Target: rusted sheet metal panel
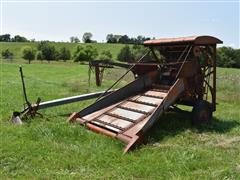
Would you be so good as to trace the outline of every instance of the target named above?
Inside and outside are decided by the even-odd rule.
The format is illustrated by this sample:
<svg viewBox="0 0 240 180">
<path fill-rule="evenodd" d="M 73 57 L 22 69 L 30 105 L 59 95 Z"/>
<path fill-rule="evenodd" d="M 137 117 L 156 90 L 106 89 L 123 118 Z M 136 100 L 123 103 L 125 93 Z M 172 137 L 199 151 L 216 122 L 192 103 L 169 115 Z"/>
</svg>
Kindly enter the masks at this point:
<svg viewBox="0 0 240 180">
<path fill-rule="evenodd" d="M 121 131 L 121 129 L 113 125 L 110 125 L 105 123 L 101 121 L 95 120 L 94 120 L 90 122 L 92 123 L 90 124 L 95 124 L 99 126 L 104 128 L 109 131 L 109 130 L 112 131 L 117 132 L 115 133 L 120 133 Z"/>
<path fill-rule="evenodd" d="M 112 132 L 100 127 L 92 125 L 93 124 L 87 123 L 86 126 L 93 131 L 99 133 L 104 134 L 108 136 L 113 137 L 113 138 L 116 137 L 117 134 Z"/>
<path fill-rule="evenodd" d="M 168 45 L 187 44 L 199 44 L 197 45 L 206 44 L 215 44 L 222 43 L 222 41 L 214 37 L 210 36 L 190 36 L 188 37 L 167 38 L 164 38 L 152 40 L 145 41 L 144 44 L 144 45 L 148 46 L 151 45 L 163 45 L 170 44 Z"/>
</svg>

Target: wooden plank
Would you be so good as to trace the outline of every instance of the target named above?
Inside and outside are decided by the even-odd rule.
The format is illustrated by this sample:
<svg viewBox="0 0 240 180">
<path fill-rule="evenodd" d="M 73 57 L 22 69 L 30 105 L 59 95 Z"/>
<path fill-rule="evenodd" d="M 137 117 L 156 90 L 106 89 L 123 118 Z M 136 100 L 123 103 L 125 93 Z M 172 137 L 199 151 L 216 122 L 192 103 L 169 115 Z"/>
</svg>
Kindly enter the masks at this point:
<svg viewBox="0 0 240 180">
<path fill-rule="evenodd" d="M 122 129 L 126 129 L 127 128 L 134 123 L 121 119 L 111 116 L 107 115 L 103 115 L 97 119 L 101 120 L 100 121 L 108 123 L 110 125 L 112 125 L 118 127 Z"/>
<path fill-rule="evenodd" d="M 127 117 L 123 117 L 116 114 L 113 114 L 109 112 L 105 112 L 107 113 L 104 113 L 104 115 L 107 115 L 118 118 L 118 119 L 122 119 L 133 123 L 136 121 Z"/>
<path fill-rule="evenodd" d="M 119 116 L 129 118 L 133 120 L 137 120 L 143 116 L 143 114 L 127 110 L 119 108 L 115 108 L 117 109 L 112 109 L 114 110 L 110 111 L 111 114 L 115 114 Z"/>
<path fill-rule="evenodd" d="M 129 107 L 143 111 L 148 112 L 148 113 L 153 111 L 155 107 L 151 106 L 138 103 L 134 102 L 126 101 L 125 103 L 121 104 L 121 107 Z"/>
<path fill-rule="evenodd" d="M 149 95 L 149 96 L 162 98 L 166 97 L 167 93 L 162 92 L 158 92 L 150 90 L 150 91 L 145 92 L 144 95 Z"/>
<path fill-rule="evenodd" d="M 117 107 L 119 108 L 131 111 L 143 114 L 147 115 L 148 114 L 150 113 L 142 110 L 141 110 L 134 108 L 136 107 L 132 107 L 122 106 L 123 105 Z"/>
<path fill-rule="evenodd" d="M 137 99 L 128 99 L 129 102 L 134 102 L 140 104 L 151 106 L 156 107 L 159 105 L 156 104 L 145 102 L 138 101 Z"/>
<path fill-rule="evenodd" d="M 142 102 L 150 103 L 155 104 L 159 104 L 164 100 L 162 99 L 157 98 L 142 96 L 137 97 L 139 98 L 135 98 L 135 100 Z"/>
</svg>

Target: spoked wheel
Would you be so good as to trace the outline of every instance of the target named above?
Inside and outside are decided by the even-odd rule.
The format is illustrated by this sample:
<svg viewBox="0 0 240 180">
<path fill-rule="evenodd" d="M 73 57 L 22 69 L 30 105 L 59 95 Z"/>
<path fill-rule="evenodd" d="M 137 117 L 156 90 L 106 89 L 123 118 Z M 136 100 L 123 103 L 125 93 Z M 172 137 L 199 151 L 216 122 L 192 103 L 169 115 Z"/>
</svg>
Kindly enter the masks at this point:
<svg viewBox="0 0 240 180">
<path fill-rule="evenodd" d="M 199 100 L 194 106 L 192 110 L 192 124 L 195 125 L 205 124 L 210 122 L 212 118 L 212 110 L 211 106 L 209 102 L 204 100 Z"/>
</svg>

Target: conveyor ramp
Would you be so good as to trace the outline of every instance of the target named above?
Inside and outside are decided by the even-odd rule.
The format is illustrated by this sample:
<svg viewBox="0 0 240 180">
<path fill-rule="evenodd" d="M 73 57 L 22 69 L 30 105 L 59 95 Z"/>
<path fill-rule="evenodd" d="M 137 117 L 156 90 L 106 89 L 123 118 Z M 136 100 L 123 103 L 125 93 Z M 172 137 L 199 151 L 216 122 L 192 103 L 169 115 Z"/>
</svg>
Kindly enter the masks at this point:
<svg viewBox="0 0 240 180">
<path fill-rule="evenodd" d="M 84 109 L 78 113 L 73 114 L 70 118 L 70 120 L 79 122 L 82 125 L 86 125 L 90 129 L 96 132 L 102 133 L 118 139 L 127 144 L 126 148 L 123 150 L 126 152 L 137 143 L 141 141 L 142 135 L 158 120 L 162 113 L 174 103 L 184 90 L 183 80 L 179 79 L 171 86 L 158 84 L 155 84 L 157 78 L 157 74 L 153 75 L 147 75 L 133 82 L 113 93 L 103 98 L 95 103 Z"/>
</svg>

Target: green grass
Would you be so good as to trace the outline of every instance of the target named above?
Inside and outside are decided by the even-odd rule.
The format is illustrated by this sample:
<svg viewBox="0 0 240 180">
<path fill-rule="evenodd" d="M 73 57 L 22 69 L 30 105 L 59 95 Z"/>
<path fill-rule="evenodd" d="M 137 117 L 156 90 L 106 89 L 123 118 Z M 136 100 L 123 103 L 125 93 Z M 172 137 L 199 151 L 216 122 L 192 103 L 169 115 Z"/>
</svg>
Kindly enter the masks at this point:
<svg viewBox="0 0 240 180">
<path fill-rule="evenodd" d="M 55 43 L 54 42 L 50 43 L 53 44 L 58 50 L 62 47 L 64 47 L 68 48 L 71 52 L 72 55 L 78 45 L 84 46 L 89 45 L 90 45 L 96 48 L 99 54 L 104 50 L 108 50 L 112 53 L 113 59 L 114 60 L 118 59 L 117 58 L 117 56 L 121 49 L 121 48 L 125 46 L 122 44 L 117 44 L 99 43 L 93 43 L 89 44 L 81 43 L 71 43 L 59 42 Z M 6 49 L 9 49 L 14 55 L 13 59 L 15 60 L 22 59 L 22 51 L 21 51 L 24 46 L 30 46 L 36 48 L 37 48 L 37 42 L 27 42 L 23 43 L 17 42 L 0 42 L 0 52 L 1 52 Z"/>
<path fill-rule="evenodd" d="M 33 179 L 73 178 L 78 179 L 240 179 L 240 173 L 240 79 L 240 70 L 218 68 L 217 78 L 218 90 L 217 97 L 218 103 L 212 124 L 207 125 L 196 128 L 191 126 L 190 112 L 174 113 L 166 113 L 146 136 L 146 144 L 123 156 L 122 151 L 123 146 L 120 142 L 105 136 L 97 134 L 75 124 L 70 124 L 66 122 L 68 115 L 85 107 L 95 101 L 92 100 L 61 106 L 40 111 L 44 116 L 43 118 L 38 117 L 20 126 L 12 125 L 9 121 L 12 111 L 20 110 L 23 104 L 21 85 L 18 69 L 19 64 L 7 63 L 3 61 L 1 77 L 2 84 L 0 134 L 0 179 L 10 178 Z M 23 64 L 27 89 L 30 101 L 34 102 L 37 97 L 41 97 L 43 101 L 105 89 L 117 79 L 124 70 L 107 70 L 103 86 L 99 88 L 94 85 L 94 76 L 92 75 L 91 87 L 88 87 L 88 70 L 87 66 L 70 63 L 53 63 L 49 64 Z M 133 77 L 129 76 L 119 86 L 126 84 Z"/>
</svg>

